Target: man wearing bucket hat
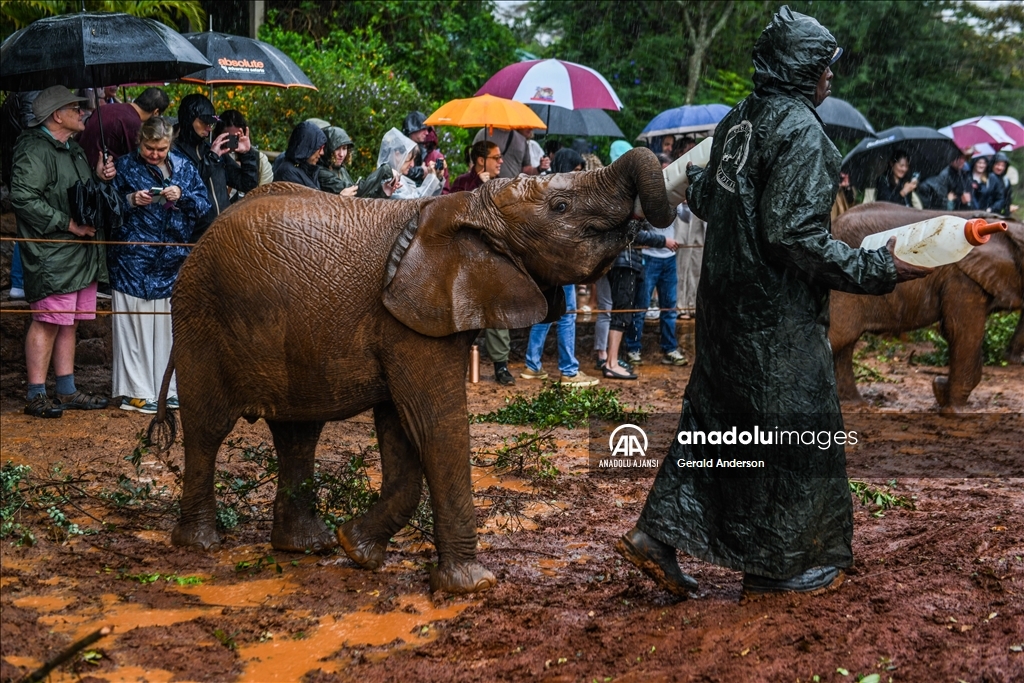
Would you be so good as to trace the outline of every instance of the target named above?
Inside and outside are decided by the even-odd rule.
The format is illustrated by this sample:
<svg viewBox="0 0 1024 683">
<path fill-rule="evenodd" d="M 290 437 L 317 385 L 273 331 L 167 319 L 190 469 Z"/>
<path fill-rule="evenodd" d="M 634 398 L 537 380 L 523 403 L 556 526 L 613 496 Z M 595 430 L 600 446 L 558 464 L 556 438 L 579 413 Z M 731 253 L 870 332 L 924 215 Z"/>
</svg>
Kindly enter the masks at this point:
<svg viewBox="0 0 1024 683">
<path fill-rule="evenodd" d="M 755 90 L 719 123 L 707 167 L 690 167 L 687 199 L 691 212 L 708 222 L 702 271 L 698 288 L 694 369 L 683 397 L 680 423 L 636 526 L 618 541 L 617 550 L 664 589 L 684 599 L 698 582 L 680 570 L 675 551 L 743 572 L 743 593 L 819 592 L 838 585 L 852 562 L 853 514 L 845 467 L 845 432 L 837 394 L 827 330 L 830 290 L 879 295 L 891 291 L 898 282 L 931 273 L 894 259 L 890 246 L 874 250 L 857 249 L 831 238 L 830 212 L 838 187 L 841 156 L 826 135 L 815 109 L 830 93 L 832 63 L 842 54 L 833 35 L 813 18 L 782 7 L 758 39 L 753 52 Z"/>
<path fill-rule="evenodd" d="M 95 318 L 97 281 L 106 278 L 104 247 L 90 242 L 93 238 L 102 239 L 102 226 L 79 225 L 72 219 L 68 191 L 79 181 L 87 181 L 94 176 L 107 182 L 116 175 L 113 160 L 99 160 L 94 171 L 88 164 L 84 150 L 71 136 L 84 130 L 83 97 L 77 97 L 64 86 L 53 86 L 42 91 L 33 103 L 34 119 L 18 139 L 13 156 L 11 197 L 20 238 L 54 240 L 49 242 L 21 242 L 26 297 L 35 311 L 26 336 L 25 351 L 28 381 L 26 414 L 44 418 L 58 418 L 68 409 L 99 409 L 107 407 L 108 399 L 78 391 L 74 379 L 74 361 L 78 320 Z M 56 400 L 51 401 L 46 393 L 45 382 L 51 358 L 56 376 Z"/>
</svg>

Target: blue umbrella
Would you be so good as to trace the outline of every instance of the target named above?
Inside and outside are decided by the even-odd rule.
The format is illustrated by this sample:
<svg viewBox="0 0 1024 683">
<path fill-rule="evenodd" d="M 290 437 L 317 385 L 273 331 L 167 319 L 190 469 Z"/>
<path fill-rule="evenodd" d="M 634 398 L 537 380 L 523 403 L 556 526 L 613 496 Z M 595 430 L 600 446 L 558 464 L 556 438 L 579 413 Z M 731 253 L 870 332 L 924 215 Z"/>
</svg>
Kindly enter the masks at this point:
<svg viewBox="0 0 1024 683">
<path fill-rule="evenodd" d="M 713 131 L 718 122 L 722 120 L 731 108 L 721 104 L 710 104 L 706 105 L 686 105 L 664 111 L 651 120 L 636 139 L 645 140 L 660 136 L 693 133 L 707 133 Z"/>
</svg>

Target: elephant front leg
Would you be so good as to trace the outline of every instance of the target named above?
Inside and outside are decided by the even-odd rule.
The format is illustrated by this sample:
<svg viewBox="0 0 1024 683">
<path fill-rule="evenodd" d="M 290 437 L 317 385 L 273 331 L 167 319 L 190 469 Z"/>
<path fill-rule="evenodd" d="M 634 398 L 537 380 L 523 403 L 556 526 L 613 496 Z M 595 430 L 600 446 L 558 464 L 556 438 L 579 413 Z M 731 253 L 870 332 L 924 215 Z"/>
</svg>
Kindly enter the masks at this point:
<svg viewBox="0 0 1024 683">
<path fill-rule="evenodd" d="M 469 428 L 464 409 L 435 429 L 423 448 L 423 463 L 432 502 L 438 563 L 430 572 L 430 590 L 459 594 L 485 591 L 496 585 L 497 580 L 493 573 L 476 561 L 477 536 L 475 511 L 473 503 L 469 446 Z"/>
<path fill-rule="evenodd" d="M 362 516 L 351 520 L 337 530 L 338 541 L 350 559 L 365 569 L 377 569 L 383 566 L 388 540 L 408 523 L 420 500 L 423 474 L 418 452 L 405 433 L 394 405 L 389 403 L 374 408 L 376 435 L 381 456 L 382 484 L 379 500 Z"/>
<path fill-rule="evenodd" d="M 278 486 L 274 506 L 274 519 L 270 543 L 277 550 L 297 552 L 313 551 L 318 552 L 337 546 L 334 535 L 316 513 L 315 489 L 313 485 L 315 469 L 315 450 L 324 422 L 280 422 L 268 421 L 278 456 L 279 469 Z"/>
</svg>

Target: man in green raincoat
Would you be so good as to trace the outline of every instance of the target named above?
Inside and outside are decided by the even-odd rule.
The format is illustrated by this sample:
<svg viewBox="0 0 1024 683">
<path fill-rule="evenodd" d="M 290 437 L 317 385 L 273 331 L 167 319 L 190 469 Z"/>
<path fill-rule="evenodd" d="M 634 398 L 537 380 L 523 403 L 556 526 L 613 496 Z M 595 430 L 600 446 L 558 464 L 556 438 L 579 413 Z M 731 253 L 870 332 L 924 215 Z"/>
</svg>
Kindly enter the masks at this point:
<svg viewBox="0 0 1024 683">
<path fill-rule="evenodd" d="M 837 585 L 852 562 L 852 506 L 845 470 L 844 433 L 827 334 L 830 289 L 875 296 L 891 292 L 897 282 L 931 272 L 893 259 L 890 246 L 872 251 L 852 248 L 830 237 L 830 210 L 838 188 L 840 155 L 823 130 L 815 109 L 829 94 L 832 64 L 842 52 L 832 34 L 814 19 L 783 7 L 758 39 L 753 52 L 755 90 L 718 124 L 708 167 L 689 169 L 688 207 L 708 224 L 702 272 L 697 293 L 695 365 L 684 396 L 678 435 L 662 465 L 637 524 L 617 544 L 618 551 L 668 591 L 682 598 L 697 588 L 696 580 L 680 571 L 674 550 L 743 572 L 745 593 L 813 592 Z"/>
</svg>

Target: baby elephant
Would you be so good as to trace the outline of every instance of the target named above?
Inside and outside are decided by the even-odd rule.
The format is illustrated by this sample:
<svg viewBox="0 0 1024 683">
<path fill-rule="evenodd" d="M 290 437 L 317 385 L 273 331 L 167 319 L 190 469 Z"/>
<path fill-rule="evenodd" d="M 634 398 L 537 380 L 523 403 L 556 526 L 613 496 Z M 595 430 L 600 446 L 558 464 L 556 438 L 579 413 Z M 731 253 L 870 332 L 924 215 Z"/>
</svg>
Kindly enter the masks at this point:
<svg viewBox="0 0 1024 683">
<path fill-rule="evenodd" d="M 1024 299 L 1024 225 L 1010 221 L 1008 232 L 992 235 L 990 241 L 974 249 L 960 262 L 940 267 L 927 277 L 897 285 L 893 292 L 883 297 L 869 297 L 836 292 L 831 294 L 829 339 L 833 350 L 837 384 L 841 400 L 862 401 L 855 382 L 852 362 L 855 343 L 864 332 L 897 334 L 939 322 L 942 335 L 949 343 L 949 377 L 937 376 L 932 383 L 935 396 L 943 414 L 957 413 L 965 408 L 970 394 L 980 381 L 983 363 L 982 346 L 987 314 L 996 311 L 1020 310 Z M 858 246 L 867 235 L 946 214 L 934 211 L 923 211 L 886 203 L 874 203 L 857 207 L 841 215 L 833 225 L 833 236 L 853 246 Z M 1012 362 L 1024 362 L 1024 320 L 1023 316 L 1013 335 L 1007 357 Z M 972 214 L 956 213 L 968 219 Z"/>
<path fill-rule="evenodd" d="M 172 295 L 174 346 L 153 428 L 168 426 L 165 399 L 172 367 L 177 372 L 185 455 L 181 518 L 172 533 L 173 544 L 209 547 L 219 543 L 214 492 L 215 456 L 239 417 L 267 420 L 281 464 L 270 541 L 280 551 L 321 550 L 339 543 L 353 561 L 368 570 L 382 566 L 388 540 L 406 524 L 418 503 L 424 476 L 432 499 L 438 561 L 430 576 L 431 589 L 462 593 L 486 590 L 497 582 L 493 574 L 475 560 L 477 540 L 470 474 L 470 445 L 465 386 L 469 349 L 480 328 L 522 328 L 562 314 L 561 286 L 596 279 L 631 239 L 631 214 L 637 196 L 650 223 L 667 227 L 675 217 L 667 199 L 660 164 L 650 151 L 636 148 L 604 170 L 490 182 L 475 192 L 409 201 L 348 199 L 281 182 L 261 187 L 218 217 L 185 262 Z M 326 421 L 346 419 L 373 408 L 383 478 L 379 500 L 366 514 L 344 525 L 335 536 L 315 514 L 313 495 L 304 484 L 313 478 L 315 446 Z"/>
</svg>

